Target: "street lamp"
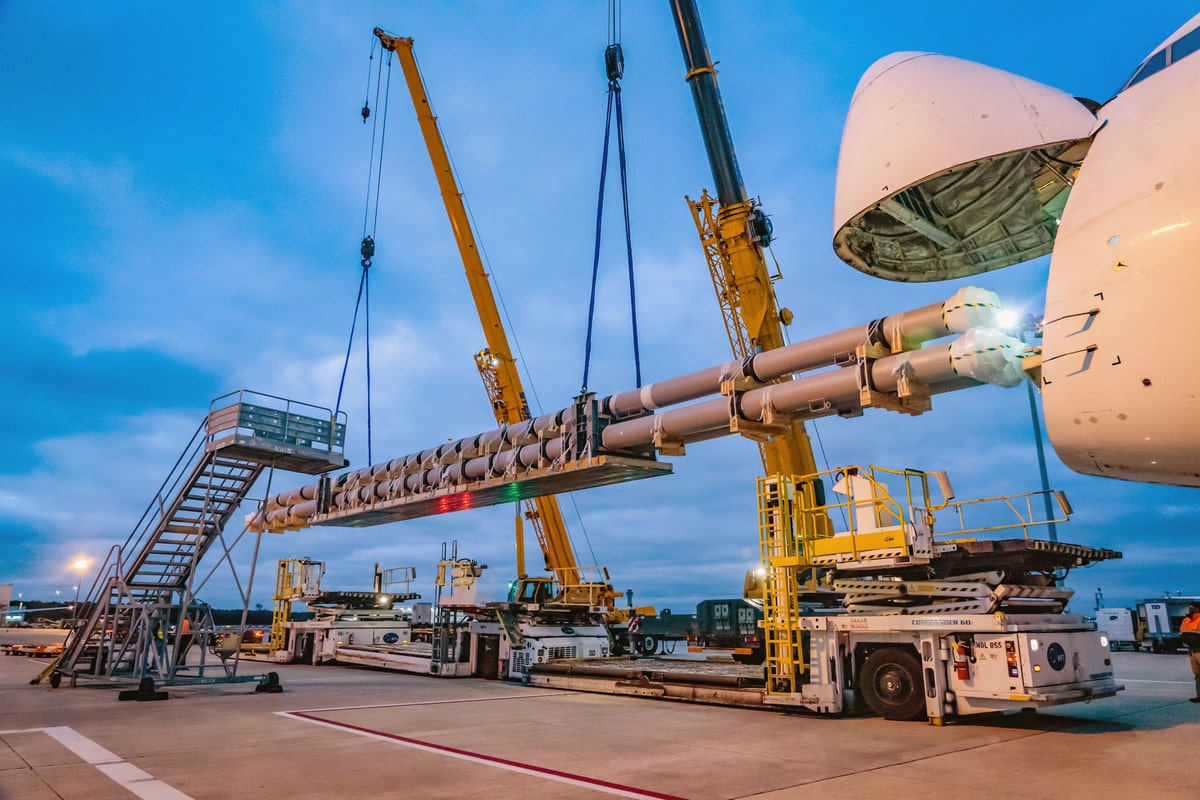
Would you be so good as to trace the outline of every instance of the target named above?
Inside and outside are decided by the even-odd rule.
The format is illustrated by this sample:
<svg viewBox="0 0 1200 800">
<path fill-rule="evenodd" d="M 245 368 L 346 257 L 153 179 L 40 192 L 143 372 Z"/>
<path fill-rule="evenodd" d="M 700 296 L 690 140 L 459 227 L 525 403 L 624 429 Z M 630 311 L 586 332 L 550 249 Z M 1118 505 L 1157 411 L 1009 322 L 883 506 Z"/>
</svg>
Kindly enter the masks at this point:
<svg viewBox="0 0 1200 800">
<path fill-rule="evenodd" d="M 87 569 L 89 564 L 87 558 L 76 558 L 72 565 L 72 569 L 78 574 L 79 579 L 74 587 L 75 595 L 72 607 L 72 629 L 74 629 L 78 611 L 78 605 L 79 589 L 83 575 Z"/>
</svg>

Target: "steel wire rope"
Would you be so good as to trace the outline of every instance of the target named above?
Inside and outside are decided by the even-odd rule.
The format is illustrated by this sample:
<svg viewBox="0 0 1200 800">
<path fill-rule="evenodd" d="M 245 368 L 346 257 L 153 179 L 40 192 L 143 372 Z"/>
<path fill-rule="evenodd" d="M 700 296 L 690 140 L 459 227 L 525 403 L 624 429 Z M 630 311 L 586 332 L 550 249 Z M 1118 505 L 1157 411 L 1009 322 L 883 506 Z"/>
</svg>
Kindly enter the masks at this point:
<svg viewBox="0 0 1200 800">
<path fill-rule="evenodd" d="M 608 87 L 606 117 L 598 195 L 592 272 L 585 343 L 585 360 L 581 392 L 587 392 L 592 345 L 596 294 L 602 236 L 602 223 L 611 130 L 614 106 L 616 110 L 618 151 L 623 203 L 630 296 L 632 335 L 635 364 L 636 385 L 641 388 L 640 351 L 636 314 L 636 299 L 628 201 L 627 178 L 619 81 L 623 72 L 623 57 L 618 43 L 612 43 L 606 50 L 605 62 L 609 80 Z"/>
<path fill-rule="evenodd" d="M 597 205 L 596 231 L 585 343 L 585 360 L 581 392 L 586 394 L 589 376 L 596 293 L 602 235 L 602 222 L 613 109 L 616 108 L 618 151 L 621 182 L 630 296 L 632 339 L 634 353 L 636 386 L 641 387 L 640 350 L 636 312 L 636 299 L 629 210 L 627 174 L 619 80 L 623 75 L 623 54 L 620 47 L 621 5 L 620 0 L 610 0 L 608 7 L 609 43 L 605 51 L 605 62 L 608 85 L 605 128 Z M 597 561 L 585 529 L 585 537 L 593 562 Z"/>
<path fill-rule="evenodd" d="M 523 372 L 528 390 L 538 415 L 543 414 L 543 408 L 527 361 L 525 357 L 494 268 L 479 232 L 480 228 L 461 178 L 440 123 L 440 118 L 430 98 L 429 103 L 429 111 L 434 118 L 440 134 L 453 177 L 460 190 L 460 196 L 469 219 L 471 229 L 475 232 L 476 244 L 484 265 L 505 324 L 505 331 L 515 351 L 519 371 Z M 582 534 L 593 562 L 597 561 L 586 526 L 574 494 L 567 493 L 567 497 L 570 501 L 579 529 Z"/>
<path fill-rule="evenodd" d="M 340 411 L 359 311 L 362 307 L 364 319 L 364 348 L 366 384 L 367 430 L 367 463 L 373 463 L 372 384 L 370 351 L 369 274 L 375 252 L 375 235 L 377 228 L 382 180 L 382 169 L 386 140 L 387 115 L 390 93 L 392 55 L 389 51 L 386 61 L 388 79 L 383 80 L 383 59 L 376 74 L 375 104 L 378 109 L 382 84 L 383 100 L 382 127 L 379 123 L 379 114 L 373 119 L 363 226 L 363 237 L 360 247 L 360 281 L 334 411 L 334 419 Z M 370 115 L 370 76 L 377 38 L 373 35 L 369 60 L 366 99 L 361 113 L 365 125 Z M 372 185 L 375 189 L 373 218 L 371 213 Z M 378 160 L 376 159 L 375 146 L 377 137 L 379 144 Z"/>
</svg>

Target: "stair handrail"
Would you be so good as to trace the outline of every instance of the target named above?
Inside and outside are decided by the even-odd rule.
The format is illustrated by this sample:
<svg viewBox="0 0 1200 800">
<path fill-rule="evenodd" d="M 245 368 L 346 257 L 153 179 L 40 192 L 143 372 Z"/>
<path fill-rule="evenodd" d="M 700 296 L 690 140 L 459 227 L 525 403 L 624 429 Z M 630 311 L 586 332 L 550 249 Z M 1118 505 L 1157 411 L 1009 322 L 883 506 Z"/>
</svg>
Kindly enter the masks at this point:
<svg viewBox="0 0 1200 800">
<path fill-rule="evenodd" d="M 140 549 L 145 539 L 157 526 L 159 521 L 166 518 L 167 508 L 163 498 L 176 497 L 179 482 L 191 473 L 197 455 L 203 451 L 204 433 L 208 417 L 201 423 L 142 515 L 123 545 L 126 552 L 135 552 Z"/>
</svg>

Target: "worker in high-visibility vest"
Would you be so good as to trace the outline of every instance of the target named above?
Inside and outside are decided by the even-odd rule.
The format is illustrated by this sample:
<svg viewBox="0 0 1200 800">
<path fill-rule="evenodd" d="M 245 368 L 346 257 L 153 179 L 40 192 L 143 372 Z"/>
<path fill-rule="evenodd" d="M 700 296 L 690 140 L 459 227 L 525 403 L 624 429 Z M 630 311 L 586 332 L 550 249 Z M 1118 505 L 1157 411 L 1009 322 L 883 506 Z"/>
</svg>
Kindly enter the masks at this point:
<svg viewBox="0 0 1200 800">
<path fill-rule="evenodd" d="M 1188 650 L 1191 669 L 1194 675 L 1196 690 L 1196 696 L 1190 699 L 1194 703 L 1200 703 L 1200 603 L 1191 603 L 1188 609 L 1188 614 L 1181 623 L 1180 629 L 1182 641 Z"/>
<path fill-rule="evenodd" d="M 176 644 L 176 653 L 175 657 L 177 666 L 181 666 L 186 663 L 187 654 L 193 640 L 189 618 L 185 614 L 178 628 L 178 636 Z"/>
</svg>

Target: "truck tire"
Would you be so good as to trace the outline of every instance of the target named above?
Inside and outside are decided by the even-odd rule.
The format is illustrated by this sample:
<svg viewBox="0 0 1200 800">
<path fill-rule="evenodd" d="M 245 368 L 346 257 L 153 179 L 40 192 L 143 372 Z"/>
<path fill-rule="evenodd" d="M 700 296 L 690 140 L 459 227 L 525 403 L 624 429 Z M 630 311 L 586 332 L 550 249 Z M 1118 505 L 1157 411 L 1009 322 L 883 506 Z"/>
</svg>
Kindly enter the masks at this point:
<svg viewBox="0 0 1200 800">
<path fill-rule="evenodd" d="M 863 663 L 858 676 L 858 693 L 875 713 L 889 720 L 919 720 L 927 718 L 921 665 L 917 657 L 908 650 L 897 648 L 882 648 L 870 654 Z"/>
<path fill-rule="evenodd" d="M 657 637 L 651 634 L 638 637 L 637 643 L 637 648 L 639 653 L 643 656 L 649 657 L 654 655 L 658 648 L 658 641 Z"/>
</svg>

